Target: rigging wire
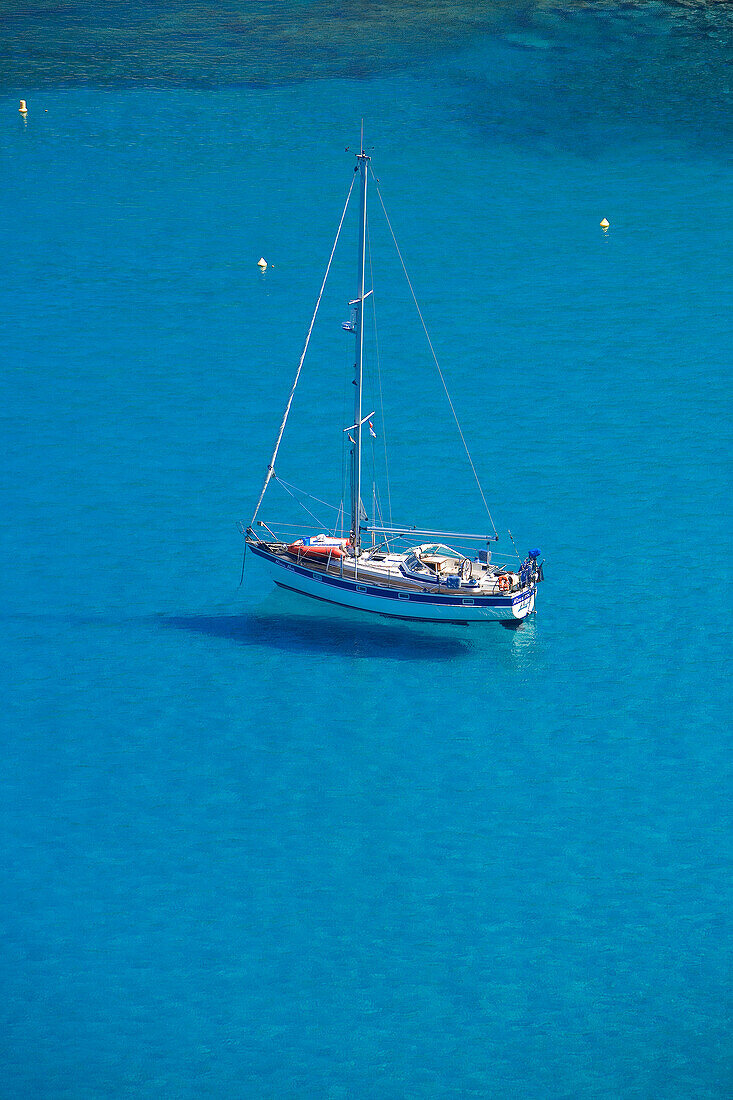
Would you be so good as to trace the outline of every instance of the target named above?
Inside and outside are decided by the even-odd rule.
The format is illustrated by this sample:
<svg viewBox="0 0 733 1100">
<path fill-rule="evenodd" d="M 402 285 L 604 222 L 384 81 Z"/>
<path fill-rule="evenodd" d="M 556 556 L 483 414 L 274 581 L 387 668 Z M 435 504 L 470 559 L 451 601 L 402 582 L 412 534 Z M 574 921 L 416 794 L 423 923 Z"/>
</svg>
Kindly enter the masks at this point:
<svg viewBox="0 0 733 1100">
<path fill-rule="evenodd" d="M 384 527 L 385 523 L 383 512 L 379 487 L 375 481 L 374 489 L 375 491 L 375 511 L 377 514 L 380 525 Z"/>
<path fill-rule="evenodd" d="M 285 488 L 286 493 L 292 497 L 303 509 L 306 513 L 314 519 L 319 527 L 325 526 L 315 514 L 309 509 L 306 506 L 290 489 L 285 482 L 275 476 L 275 480 Z"/>
<path fill-rule="evenodd" d="M 470 453 L 454 406 L 441 369 L 425 322 L 418 302 L 388 215 L 382 197 L 378 182 L 374 174 L 370 169 L 371 174 L 388 227 L 416 308 L 434 361 L 458 430 L 465 451 L 475 479 L 480 495 L 494 531 L 494 535 L 498 534 Z"/>
<path fill-rule="evenodd" d="M 294 490 L 294 492 L 299 493 L 308 498 L 328 508 L 333 511 L 339 512 L 341 509 L 318 498 L 313 494 L 307 492 L 292 484 L 285 481 L 277 475 L 273 475 L 276 482 L 287 488 Z"/>
<path fill-rule="evenodd" d="M 508 534 L 511 541 L 514 547 L 515 552 L 517 560 L 521 562 L 521 558 L 517 549 L 514 539 L 510 530 L 508 530 Z"/>
<path fill-rule="evenodd" d="M 376 298 L 374 290 L 374 281 L 371 246 L 369 224 L 367 220 L 367 240 L 369 260 L 371 290 L 372 288 L 371 304 L 375 345 L 375 355 L 377 371 L 383 445 L 389 518 L 390 526 L 392 522 L 392 516 L 391 493 L 387 450 L 386 427 L 385 422 L 380 359 L 376 309 Z"/>
<path fill-rule="evenodd" d="M 284 414 L 275 446 L 259 498 L 250 522 L 250 527 L 253 527 L 263 499 L 274 472 L 275 463 L 304 361 L 309 345 L 313 329 L 336 248 L 344 221 L 356 177 L 354 174 L 347 196 L 324 276 L 298 365 Z"/>
</svg>

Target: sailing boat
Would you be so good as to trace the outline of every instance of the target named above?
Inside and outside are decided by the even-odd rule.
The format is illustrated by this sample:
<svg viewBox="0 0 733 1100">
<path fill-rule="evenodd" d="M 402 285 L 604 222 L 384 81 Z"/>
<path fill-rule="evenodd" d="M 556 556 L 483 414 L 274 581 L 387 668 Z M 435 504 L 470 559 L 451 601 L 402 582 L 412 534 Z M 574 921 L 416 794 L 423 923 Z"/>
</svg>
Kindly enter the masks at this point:
<svg viewBox="0 0 733 1100">
<path fill-rule="evenodd" d="M 411 284 L 364 147 L 362 139 L 350 187 L 278 435 L 257 504 L 247 529 L 242 527 L 247 549 L 264 563 L 276 585 L 324 601 L 365 612 L 410 620 L 467 624 L 495 620 L 515 624 L 534 611 L 538 584 L 544 579 L 539 550 L 533 548 L 517 566 L 492 561 L 491 545 L 499 539 Z M 364 427 L 373 435 L 372 413 L 364 414 L 364 304 L 373 291 L 364 289 L 367 230 L 367 191 L 373 181 L 395 245 L 492 528 L 492 534 L 467 534 L 419 529 L 408 525 L 370 524 L 362 501 L 362 460 Z M 348 537 L 336 527 L 294 537 L 273 521 L 259 520 L 260 507 L 274 477 L 279 450 L 356 178 L 360 185 L 359 232 L 356 297 L 350 302 L 351 318 L 341 326 L 355 338 L 354 389 L 354 422 L 343 430 L 350 443 L 350 525 Z"/>
</svg>

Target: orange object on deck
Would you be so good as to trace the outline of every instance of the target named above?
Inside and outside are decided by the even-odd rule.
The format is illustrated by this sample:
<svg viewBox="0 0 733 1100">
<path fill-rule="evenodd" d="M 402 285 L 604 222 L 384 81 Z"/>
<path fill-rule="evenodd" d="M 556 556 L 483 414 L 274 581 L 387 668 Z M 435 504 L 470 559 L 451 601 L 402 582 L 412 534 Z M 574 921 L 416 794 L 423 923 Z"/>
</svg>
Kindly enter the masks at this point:
<svg viewBox="0 0 733 1100">
<path fill-rule="evenodd" d="M 322 561 L 332 559 L 340 559 L 345 556 L 344 551 L 339 544 L 319 544 L 303 545 L 302 542 L 296 542 L 287 546 L 288 552 L 299 557 Z"/>
</svg>

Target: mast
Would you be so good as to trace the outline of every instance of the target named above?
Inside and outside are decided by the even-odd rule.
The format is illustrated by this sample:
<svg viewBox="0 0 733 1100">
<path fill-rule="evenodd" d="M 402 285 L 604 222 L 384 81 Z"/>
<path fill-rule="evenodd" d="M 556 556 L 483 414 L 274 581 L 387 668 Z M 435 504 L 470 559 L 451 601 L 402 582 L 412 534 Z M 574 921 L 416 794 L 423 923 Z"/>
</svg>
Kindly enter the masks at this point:
<svg viewBox="0 0 733 1100">
<path fill-rule="evenodd" d="M 354 409 L 355 441 L 352 451 L 351 507 L 351 528 L 350 537 L 357 559 L 360 551 L 361 537 L 360 527 L 361 517 L 362 432 L 363 358 L 363 328 L 366 231 L 367 203 L 367 168 L 370 158 L 365 154 L 363 146 L 363 123 L 362 121 L 361 142 L 361 150 L 357 157 L 357 170 L 360 174 L 361 189 L 360 196 L 359 242 L 357 269 L 357 298 L 353 304 L 356 310 L 355 327 L 355 405 Z"/>
</svg>

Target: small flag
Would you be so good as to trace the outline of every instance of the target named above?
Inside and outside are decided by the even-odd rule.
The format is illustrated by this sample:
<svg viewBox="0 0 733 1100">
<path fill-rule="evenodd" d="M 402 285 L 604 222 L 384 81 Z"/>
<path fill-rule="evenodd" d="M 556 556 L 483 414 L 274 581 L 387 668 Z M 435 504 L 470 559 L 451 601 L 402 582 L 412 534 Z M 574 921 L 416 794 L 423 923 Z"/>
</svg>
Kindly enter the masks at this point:
<svg viewBox="0 0 733 1100">
<path fill-rule="evenodd" d="M 376 439 L 377 437 L 376 433 L 374 430 L 373 425 L 371 421 L 369 421 L 368 424 L 369 430 L 371 437 Z"/>
</svg>

